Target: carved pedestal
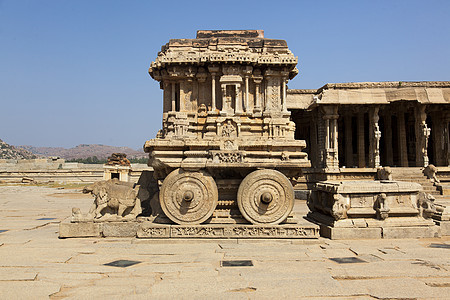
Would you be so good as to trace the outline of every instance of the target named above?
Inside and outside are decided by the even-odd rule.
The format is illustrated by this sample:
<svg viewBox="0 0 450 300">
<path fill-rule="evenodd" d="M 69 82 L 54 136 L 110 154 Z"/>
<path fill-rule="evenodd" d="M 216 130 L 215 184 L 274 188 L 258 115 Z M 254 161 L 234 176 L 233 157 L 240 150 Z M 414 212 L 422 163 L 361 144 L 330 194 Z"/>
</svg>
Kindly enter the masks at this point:
<svg viewBox="0 0 450 300">
<path fill-rule="evenodd" d="M 319 224 L 321 228 L 321 235 L 333 239 L 376 238 L 407 238 L 434 237 L 440 235 L 440 230 L 434 223 L 431 217 L 435 210 L 433 199 L 430 195 L 423 193 L 420 184 L 409 182 L 387 181 L 343 181 L 339 182 L 327 181 L 317 183 L 308 200 L 308 206 L 311 210 L 307 218 Z"/>
</svg>

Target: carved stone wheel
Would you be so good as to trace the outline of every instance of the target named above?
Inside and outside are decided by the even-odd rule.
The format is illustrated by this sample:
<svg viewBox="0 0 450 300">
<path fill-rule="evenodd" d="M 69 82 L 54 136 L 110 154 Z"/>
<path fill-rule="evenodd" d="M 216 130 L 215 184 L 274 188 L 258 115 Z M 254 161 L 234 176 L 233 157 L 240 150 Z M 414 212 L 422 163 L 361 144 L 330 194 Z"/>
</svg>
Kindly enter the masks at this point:
<svg viewBox="0 0 450 300">
<path fill-rule="evenodd" d="M 191 172 L 185 171 L 181 169 L 176 169 L 169 174 L 163 182 L 160 192 L 160 200 L 161 208 L 169 219 L 178 224 L 199 224 L 211 217 L 218 203 L 218 191 L 214 178 L 205 171 Z"/>
<path fill-rule="evenodd" d="M 239 209 L 244 218 L 253 224 L 278 224 L 285 220 L 292 211 L 294 203 L 294 190 L 288 178 L 280 172 L 275 170 L 266 169 L 264 170 L 258 170 L 251 173 L 246 176 L 241 183 L 238 190 L 237 199 Z"/>
</svg>

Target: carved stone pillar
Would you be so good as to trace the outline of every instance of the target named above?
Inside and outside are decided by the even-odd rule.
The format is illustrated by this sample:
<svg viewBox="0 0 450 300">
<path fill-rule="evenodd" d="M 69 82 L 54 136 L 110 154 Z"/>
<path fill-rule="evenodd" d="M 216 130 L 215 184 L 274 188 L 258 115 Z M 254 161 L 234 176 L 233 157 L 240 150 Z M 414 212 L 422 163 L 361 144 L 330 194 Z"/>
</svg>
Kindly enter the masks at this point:
<svg viewBox="0 0 450 300">
<path fill-rule="evenodd" d="M 182 112 L 188 112 L 193 110 L 192 103 L 193 86 L 193 82 L 188 80 L 184 80 L 179 83 L 180 87 L 179 94 L 179 110 Z"/>
<path fill-rule="evenodd" d="M 405 116 L 403 111 L 398 111 L 397 116 L 398 116 L 397 120 L 399 141 L 399 147 L 398 145 L 400 160 L 400 166 L 404 167 L 408 167 L 407 143 L 407 141 L 405 123 Z"/>
<path fill-rule="evenodd" d="M 207 76 L 202 67 L 202 70 L 197 73 L 196 78 L 197 76 L 198 86 L 198 105 L 200 106 L 201 103 L 204 103 L 205 93 L 205 84 Z"/>
<path fill-rule="evenodd" d="M 244 105 L 244 111 L 246 112 L 250 112 L 249 105 L 249 77 L 251 76 L 253 67 L 249 66 L 246 66 L 245 71 L 244 69 L 245 86 Z"/>
<path fill-rule="evenodd" d="M 380 166 L 380 154 L 379 143 L 381 136 L 381 132 L 379 129 L 379 123 L 378 125 L 379 117 L 378 113 L 379 111 L 379 107 L 372 107 L 369 112 L 369 166 L 376 168 Z"/>
<path fill-rule="evenodd" d="M 376 116 L 376 120 L 374 123 L 375 144 L 375 154 L 374 159 L 375 157 L 374 166 L 376 168 L 380 167 L 380 147 L 381 131 L 379 127 L 378 120 L 379 120 L 378 113 Z"/>
<path fill-rule="evenodd" d="M 265 95 L 265 103 L 264 112 L 272 113 L 273 112 L 281 112 L 281 101 L 280 80 L 280 76 L 279 72 L 274 71 L 268 68 L 265 72 L 265 79 L 266 84 Z"/>
<path fill-rule="evenodd" d="M 319 162 L 318 159 L 318 155 L 319 151 L 318 146 L 318 137 L 317 133 L 318 129 L 317 122 L 318 118 L 316 118 L 317 113 L 315 110 L 313 113 L 313 117 L 311 118 L 310 135 L 310 139 L 311 143 L 310 147 L 311 151 L 310 155 L 312 164 L 312 167 L 318 167 Z"/>
<path fill-rule="evenodd" d="M 244 106 L 244 110 L 245 112 L 249 111 L 249 79 L 248 75 L 245 75 L 245 95 Z"/>
<path fill-rule="evenodd" d="M 390 112 L 387 112 L 384 119 L 384 131 L 383 133 L 385 137 L 386 165 L 389 166 L 393 166 L 393 155 L 392 134 L 392 116 Z"/>
<path fill-rule="evenodd" d="M 345 163 L 347 167 L 352 167 L 353 165 L 353 154 L 352 133 L 352 119 L 351 115 L 347 115 L 344 117 L 345 137 Z"/>
<path fill-rule="evenodd" d="M 416 107 L 416 127 L 415 125 L 416 133 L 416 166 L 427 167 L 429 163 L 428 152 L 428 141 L 431 131 L 431 129 L 427 127 L 426 121 L 427 115 L 425 111 L 426 107 L 425 105 L 421 105 Z"/>
<path fill-rule="evenodd" d="M 287 72 L 281 72 L 282 92 L 282 110 L 283 112 L 287 112 L 288 111 L 287 108 L 287 82 L 289 73 Z"/>
<path fill-rule="evenodd" d="M 325 168 L 328 170 L 339 170 L 338 149 L 338 127 L 337 123 L 338 115 L 338 106 L 322 106 L 323 116 L 325 123 Z"/>
<path fill-rule="evenodd" d="M 177 83 L 173 82 L 171 84 L 171 111 L 176 111 L 176 84 Z"/>
<path fill-rule="evenodd" d="M 422 128 L 425 141 L 423 157 L 424 162 L 423 166 L 426 167 L 429 165 L 428 148 L 428 143 L 431 132 L 431 128 L 428 128 L 426 123 L 425 123 L 423 128 Z"/>
<path fill-rule="evenodd" d="M 242 109 L 242 100 L 240 94 L 241 86 L 240 84 L 236 84 L 235 87 L 235 113 L 238 114 L 242 114 L 243 110 Z"/>
<path fill-rule="evenodd" d="M 260 113 L 261 111 L 261 94 L 260 90 L 261 83 L 263 79 L 263 76 L 254 75 L 253 78 L 254 84 L 255 82 L 255 96 L 254 113 Z"/>
<path fill-rule="evenodd" d="M 357 142 L 358 162 L 358 167 L 360 168 L 364 168 L 365 166 L 365 143 L 364 136 L 365 132 L 364 127 L 364 112 L 359 111 L 357 117 Z"/>
<path fill-rule="evenodd" d="M 227 97 L 226 89 L 226 85 L 224 84 L 221 85 L 222 99 L 222 107 L 221 112 L 225 113 L 230 112 L 231 108 L 230 104 L 226 97 Z"/>
<path fill-rule="evenodd" d="M 211 107 L 211 111 L 213 111 L 213 113 L 216 109 L 216 95 L 215 90 L 216 92 L 215 85 L 216 87 L 215 77 L 215 73 L 212 73 L 212 88 L 211 92 L 212 98 Z"/>
<path fill-rule="evenodd" d="M 192 88 L 191 105 L 191 111 L 198 111 L 199 105 L 200 107 L 199 96 L 199 84 L 198 79 L 197 81 L 195 77 L 193 80 L 192 78 Z"/>
<path fill-rule="evenodd" d="M 167 112 L 171 110 L 171 95 L 170 97 L 171 89 L 171 83 L 165 80 L 163 82 L 163 92 L 164 90 L 163 99 L 163 112 Z"/>
<path fill-rule="evenodd" d="M 212 81 L 211 88 L 211 112 L 216 112 L 216 76 L 219 70 L 219 67 L 215 66 L 209 66 L 208 69 L 211 74 Z"/>
</svg>

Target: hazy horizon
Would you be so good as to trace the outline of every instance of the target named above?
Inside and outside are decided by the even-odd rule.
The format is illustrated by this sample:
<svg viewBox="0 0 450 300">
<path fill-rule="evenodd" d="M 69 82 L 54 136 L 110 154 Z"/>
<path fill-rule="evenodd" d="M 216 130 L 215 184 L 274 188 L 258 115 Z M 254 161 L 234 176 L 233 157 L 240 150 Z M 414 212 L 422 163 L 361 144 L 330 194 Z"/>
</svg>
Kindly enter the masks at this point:
<svg viewBox="0 0 450 300">
<path fill-rule="evenodd" d="M 70 149 L 75 148 L 79 146 L 86 145 L 93 146 L 91 145 L 105 146 L 122 147 L 126 147 L 135 150 L 144 152 L 143 147 L 135 148 L 134 148 L 127 146 L 119 146 L 102 144 L 96 143 L 90 144 L 86 144 L 82 143 L 74 146 L 65 147 L 59 146 L 52 147 L 54 146 L 48 147 L 50 146 L 43 146 L 25 145 L 27 144 L 19 145 L 13 145 L 11 146 L 22 147 L 27 147 L 46 148 L 57 148 Z M 6 142 L 5 140 L 4 142 Z"/>
<path fill-rule="evenodd" d="M 195 38 L 196 31 L 202 29 L 263 29 L 267 38 L 285 39 L 292 52 L 299 57 L 299 75 L 287 85 L 294 89 L 316 89 L 327 83 L 377 81 L 449 81 L 450 59 L 450 19 L 447 15 L 450 10 L 450 1 L 283 1 L 231 1 L 214 3 L 210 1 L 171 2 L 137 1 L 58 1 L 54 0 L 28 1 L 0 0 L 0 64 L 2 68 L 0 75 L 0 138 L 11 145 L 24 145 L 71 148 L 81 144 L 99 144 L 140 149 L 146 140 L 153 138 L 161 127 L 162 107 L 162 93 L 157 82 L 148 75 L 147 70 L 162 46 L 173 38 Z"/>
</svg>

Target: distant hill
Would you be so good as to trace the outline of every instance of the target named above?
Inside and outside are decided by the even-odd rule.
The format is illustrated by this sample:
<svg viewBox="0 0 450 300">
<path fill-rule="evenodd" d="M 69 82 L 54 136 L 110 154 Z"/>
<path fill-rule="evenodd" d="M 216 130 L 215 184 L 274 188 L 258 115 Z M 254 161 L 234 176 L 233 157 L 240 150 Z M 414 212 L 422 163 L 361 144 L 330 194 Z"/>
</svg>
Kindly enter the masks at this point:
<svg viewBox="0 0 450 300">
<path fill-rule="evenodd" d="M 7 143 L 0 139 L 0 159 L 33 159 L 38 157 L 38 156 L 27 150 L 7 144 Z"/>
<path fill-rule="evenodd" d="M 74 159 L 84 159 L 95 156 L 99 159 L 105 159 L 113 153 L 126 153 L 128 158 L 141 158 L 149 156 L 142 151 L 135 150 L 131 148 L 127 147 L 119 147 L 97 144 L 81 144 L 75 147 L 67 149 L 60 147 L 37 147 L 26 145 L 20 147 L 29 151 L 36 155 L 47 156 L 57 156 L 63 158 L 67 160 Z"/>
</svg>

